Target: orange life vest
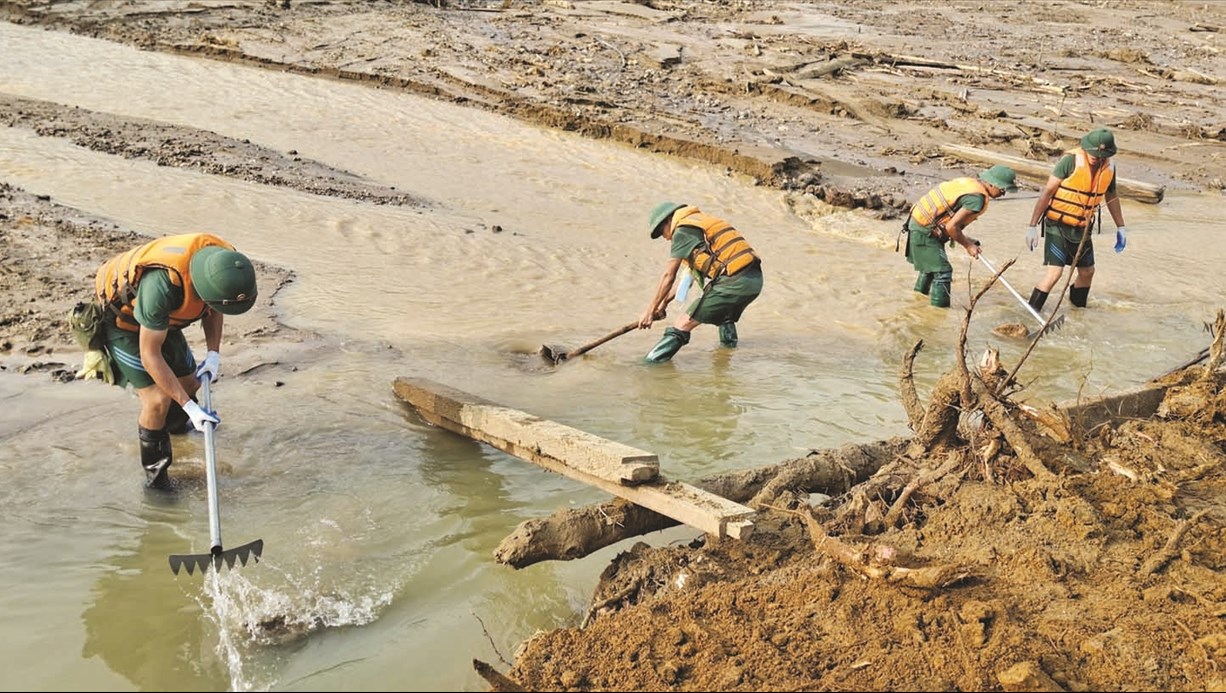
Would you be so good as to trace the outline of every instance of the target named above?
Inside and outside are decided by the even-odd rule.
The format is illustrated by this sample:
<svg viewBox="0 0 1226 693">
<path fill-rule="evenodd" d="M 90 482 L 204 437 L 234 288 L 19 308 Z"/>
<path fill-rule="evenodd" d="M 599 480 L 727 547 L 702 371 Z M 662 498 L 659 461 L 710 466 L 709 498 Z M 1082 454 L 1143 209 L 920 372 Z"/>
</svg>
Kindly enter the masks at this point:
<svg viewBox="0 0 1226 693">
<path fill-rule="evenodd" d="M 910 216 L 918 225 L 931 230 L 936 235 L 944 237 L 944 233 L 937 228 L 952 217 L 957 209 L 958 200 L 963 196 L 970 194 L 982 195 L 984 199 L 983 208 L 971 218 L 971 222 L 987 211 L 988 205 L 991 198 L 984 184 L 978 178 L 960 177 L 941 183 L 926 194 L 912 207 Z"/>
<path fill-rule="evenodd" d="M 195 252 L 207 246 L 218 246 L 234 251 L 234 246 L 211 234 L 199 233 L 163 237 L 118 255 L 102 265 L 95 276 L 95 291 L 97 300 L 115 317 L 115 326 L 135 333 L 140 327 L 134 316 L 134 306 L 139 280 L 148 269 L 165 269 L 173 284 L 183 289 L 184 298 L 182 304 L 170 312 L 169 323 L 171 327 L 182 328 L 203 317 L 208 308 L 192 288 L 190 272 L 190 261 Z"/>
<path fill-rule="evenodd" d="M 734 275 L 759 260 L 752 248 L 731 224 L 723 220 L 703 213 L 695 207 L 682 207 L 673 214 L 674 226 L 689 226 L 701 229 L 704 236 L 704 244 L 697 246 L 687 261 L 692 269 L 711 280 L 721 275 Z"/>
<path fill-rule="evenodd" d="M 1113 162 L 1109 161 L 1098 169 L 1097 174 L 1092 174 L 1087 155 L 1081 148 L 1075 148 L 1067 152 L 1075 157 L 1075 169 L 1070 176 L 1062 180 L 1045 213 L 1046 219 L 1057 223 L 1076 228 L 1086 228 L 1094 212 L 1102 202 L 1115 174 Z"/>
</svg>

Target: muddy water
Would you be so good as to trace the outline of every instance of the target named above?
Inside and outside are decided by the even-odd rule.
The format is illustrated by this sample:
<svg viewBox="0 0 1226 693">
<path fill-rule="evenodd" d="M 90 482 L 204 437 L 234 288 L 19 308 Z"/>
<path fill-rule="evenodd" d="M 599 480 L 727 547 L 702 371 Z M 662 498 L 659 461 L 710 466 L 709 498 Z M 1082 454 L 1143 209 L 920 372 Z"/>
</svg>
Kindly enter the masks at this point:
<svg viewBox="0 0 1226 693">
<path fill-rule="evenodd" d="M 322 334 L 335 347 L 300 363 L 290 358 L 217 383 L 222 526 L 226 546 L 264 539 L 263 563 L 209 579 L 170 575 L 166 555 L 208 550 L 208 529 L 198 436 L 176 441 L 177 469 L 188 478 L 175 501 L 146 497 L 138 482 L 134 397 L 96 384 L 51 385 L 34 378 L 0 377 L 1 610 L 0 655 L 12 687 L 46 689 L 482 689 L 469 664 L 473 656 L 496 664 L 535 630 L 575 622 L 613 548 L 586 560 L 515 571 L 493 564 L 491 550 L 522 520 L 603 498 L 600 494 L 459 437 L 424 426 L 395 402 L 390 383 L 398 375 L 420 376 L 660 454 L 666 475 L 686 479 L 799 455 L 810 449 L 906 432 L 894 376 L 901 352 L 922 337 L 919 381 L 924 388 L 951 364 L 961 310 L 936 311 L 910 291 L 913 273 L 893 247 L 895 225 L 845 213 L 799 217 L 781 194 L 705 168 L 522 125 L 495 116 L 381 90 L 144 52 L 78 37 L 0 24 L 0 92 L 205 129 L 309 157 L 429 199 L 428 208 L 388 208 L 322 198 L 98 154 L 20 130 L 0 130 L 0 168 L 6 181 L 150 234 L 216 231 L 259 260 L 293 269 L 297 279 L 275 299 L 283 323 Z M 1039 347 L 1021 375 L 1036 402 L 1125 388 L 1178 363 L 1207 343 L 1201 325 L 1221 303 L 1223 247 L 1216 237 L 1218 197 L 1180 197 L 1154 207 L 1125 203 L 1132 246 L 1117 256 L 1102 235 L 1091 309 L 1070 312 L 1065 328 Z M 647 301 L 667 251 L 644 231 L 646 212 L 661 198 L 689 202 L 734 220 L 764 256 L 768 287 L 742 320 L 742 348 L 725 352 L 705 327 L 671 364 L 648 368 L 637 362 L 661 331 L 630 333 L 561 368 L 545 368 L 533 352 L 543 343 L 576 346 L 634 319 Z M 1008 277 L 1027 295 L 1042 259 L 1020 248 L 1032 199 L 1001 200 L 973 230 L 995 262 L 1019 257 Z M 1023 347 L 991 336 L 993 325 L 1029 319 L 1003 287 L 985 298 L 968 342 L 973 354 L 992 344 L 1012 361 Z M 965 302 L 967 258 L 955 252 L 955 302 Z M 234 361 L 260 359 L 232 338 L 222 350 Z M 689 539 L 694 533 L 678 528 L 651 540 Z M 241 316 L 227 324 L 231 336 L 244 330 Z"/>
</svg>

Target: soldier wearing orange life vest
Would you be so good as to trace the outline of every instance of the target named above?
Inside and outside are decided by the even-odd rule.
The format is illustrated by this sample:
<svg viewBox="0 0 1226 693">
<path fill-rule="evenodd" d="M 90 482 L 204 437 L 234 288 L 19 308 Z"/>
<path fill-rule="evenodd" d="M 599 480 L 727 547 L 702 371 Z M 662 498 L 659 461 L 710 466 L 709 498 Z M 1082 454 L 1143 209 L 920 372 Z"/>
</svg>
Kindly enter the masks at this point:
<svg viewBox="0 0 1226 693">
<path fill-rule="evenodd" d="M 908 235 L 906 257 L 919 273 L 913 290 L 928 296 L 931 306 L 946 308 L 950 306 L 950 291 L 952 280 L 952 267 L 945 252 L 945 244 L 957 243 L 973 258 L 979 255 L 978 241 L 964 234 L 965 228 L 985 213 L 991 200 L 1017 190 L 1015 172 L 1009 167 L 998 165 L 980 173 L 977 178 L 963 177 L 943 182 L 928 192 L 913 206 L 905 227 Z"/>
<path fill-rule="evenodd" d="M 1113 134 L 1104 127 L 1088 132 L 1080 141 L 1080 146 L 1067 152 L 1054 167 L 1052 173 L 1033 210 L 1026 236 L 1027 246 L 1032 251 L 1038 246 L 1039 224 L 1043 224 L 1045 274 L 1034 287 L 1029 302 L 1037 311 L 1042 308 L 1050 292 L 1063 273 L 1065 266 L 1074 265 L 1076 273 L 1069 291 L 1070 302 L 1076 307 L 1086 307 L 1095 268 L 1094 250 L 1090 234 L 1099 223 L 1102 203 L 1106 205 L 1117 228 L 1114 250 L 1118 254 L 1125 249 L 1127 238 L 1122 211 L 1116 189 L 1117 182 L 1114 164 L 1110 159 L 1118 152 Z"/>
<path fill-rule="evenodd" d="M 221 423 L 215 412 L 206 411 L 193 399 L 202 377 L 217 378 L 224 316 L 242 314 L 251 308 L 257 296 L 256 275 L 250 260 L 221 238 L 210 234 L 198 233 L 161 237 L 110 259 L 99 268 L 95 278 L 95 300 L 107 310 L 103 328 L 104 346 L 113 368 L 113 382 L 122 387 L 132 384 L 141 402 L 138 425 L 142 465 L 149 488 L 166 489 L 170 486 L 167 470 L 173 460 L 167 418 L 176 416 L 203 432 L 207 423 Z M 197 321 L 202 324 L 207 351 L 205 359 L 198 365 L 181 330 Z"/>
<path fill-rule="evenodd" d="M 695 207 L 672 202 L 662 202 L 654 208 L 649 217 L 650 238 L 663 238 L 671 243 L 670 255 L 649 305 L 639 319 L 639 329 L 649 329 L 654 321 L 663 317 L 667 306 L 677 295 L 675 280 L 683 264 L 697 286 L 702 288 L 701 295 L 687 306 L 685 315 L 679 317 L 643 359 L 648 363 L 668 362 L 690 340 L 691 332 L 698 324 L 718 324 L 721 346 L 734 349 L 738 343 L 737 323 L 746 307 L 760 295 L 763 283 L 760 259 L 742 235 L 727 221 L 704 213 Z"/>
</svg>

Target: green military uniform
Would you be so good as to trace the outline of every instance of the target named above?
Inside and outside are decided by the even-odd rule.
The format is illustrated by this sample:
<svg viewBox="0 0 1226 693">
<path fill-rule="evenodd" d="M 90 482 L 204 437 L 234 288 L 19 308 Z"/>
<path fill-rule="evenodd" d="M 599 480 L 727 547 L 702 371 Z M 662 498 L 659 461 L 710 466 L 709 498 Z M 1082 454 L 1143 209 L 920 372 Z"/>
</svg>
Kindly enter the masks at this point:
<svg viewBox="0 0 1226 693">
<path fill-rule="evenodd" d="M 1044 265 L 1059 266 L 1063 267 L 1072 264 L 1081 241 L 1083 229 L 1063 224 L 1044 218 L 1042 222 L 1045 236 L 1044 251 Z M 1076 157 L 1071 154 L 1066 154 L 1056 163 L 1051 175 L 1062 180 L 1072 175 L 1076 167 Z M 1081 255 L 1077 260 L 1075 267 L 1093 267 L 1095 263 L 1092 236 L 1087 236 Z M 1106 196 L 1116 195 L 1116 178 L 1113 177 L 1107 188 Z M 1093 231 L 1092 223 L 1088 231 Z"/>
<path fill-rule="evenodd" d="M 763 287 L 763 275 L 759 264 L 754 264 L 732 276 L 722 275 L 705 287 L 702 275 L 693 271 L 695 284 L 703 288 L 701 295 L 687 306 L 686 311 L 689 316 L 700 323 L 716 325 L 734 325 L 740 318 L 745 308 L 759 296 Z M 675 229 L 670 248 L 670 257 L 684 260 L 691 257 L 694 250 L 704 243 L 702 230 L 691 226 L 680 226 Z M 721 341 L 726 342 L 725 335 L 726 330 L 721 330 Z M 729 343 L 724 346 L 736 346 Z"/>
<path fill-rule="evenodd" d="M 929 296 L 931 305 L 939 307 L 950 307 L 950 289 L 952 281 L 952 266 L 948 259 L 944 239 L 933 236 L 933 230 L 920 225 L 914 218 L 909 218 L 907 223 L 908 237 L 907 258 L 919 274 L 913 290 Z M 978 214 L 985 208 L 985 196 L 980 194 L 967 194 L 960 197 L 954 203 L 949 216 L 955 215 L 962 208 Z"/>
</svg>

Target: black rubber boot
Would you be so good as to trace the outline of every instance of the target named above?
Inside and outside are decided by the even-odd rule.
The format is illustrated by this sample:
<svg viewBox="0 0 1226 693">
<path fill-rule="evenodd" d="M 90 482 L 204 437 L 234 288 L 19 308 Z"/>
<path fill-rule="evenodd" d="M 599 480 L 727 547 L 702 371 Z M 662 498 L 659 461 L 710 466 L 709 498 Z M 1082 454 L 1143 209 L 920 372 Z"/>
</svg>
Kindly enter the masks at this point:
<svg viewBox="0 0 1226 693">
<path fill-rule="evenodd" d="M 1036 311 L 1040 311 L 1045 303 L 1049 294 L 1047 292 L 1034 288 L 1028 302 Z"/>
<path fill-rule="evenodd" d="M 720 344 L 727 348 L 735 348 L 738 343 L 738 335 L 737 328 L 735 323 L 724 323 L 719 326 L 719 332 Z"/>
<path fill-rule="evenodd" d="M 1083 308 L 1087 306 L 1088 298 L 1090 287 L 1074 287 L 1069 288 L 1069 295 L 1070 301 L 1074 306 Z"/>
<path fill-rule="evenodd" d="M 166 418 L 166 422 L 165 429 L 167 433 L 175 435 L 185 434 L 195 429 L 190 422 L 190 418 L 178 403 L 172 402 Z"/>
<path fill-rule="evenodd" d="M 674 327 L 667 327 L 664 335 L 648 354 L 644 357 L 644 361 L 650 363 L 660 363 L 670 360 L 680 348 L 687 344 L 690 340 L 690 333 L 678 329 Z"/>
<path fill-rule="evenodd" d="M 952 281 L 952 272 L 942 272 L 934 274 L 931 288 L 930 299 L 930 305 L 941 308 L 948 308 L 951 303 L 950 292 Z"/>
<path fill-rule="evenodd" d="M 146 473 L 146 487 L 158 490 L 170 490 L 172 487 L 168 473 L 168 468 L 172 464 L 173 456 L 169 435 L 166 430 L 153 430 L 139 427 L 139 433 L 141 456 L 141 464 Z"/>
</svg>

